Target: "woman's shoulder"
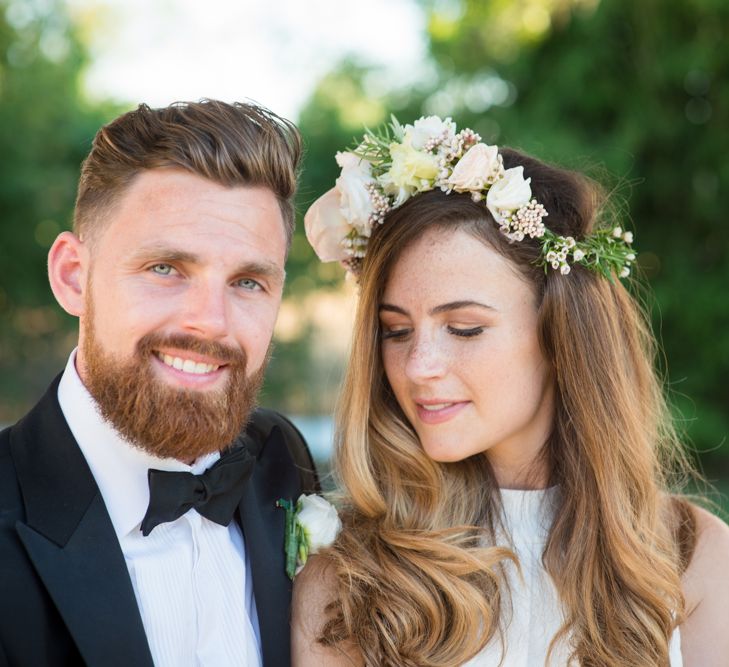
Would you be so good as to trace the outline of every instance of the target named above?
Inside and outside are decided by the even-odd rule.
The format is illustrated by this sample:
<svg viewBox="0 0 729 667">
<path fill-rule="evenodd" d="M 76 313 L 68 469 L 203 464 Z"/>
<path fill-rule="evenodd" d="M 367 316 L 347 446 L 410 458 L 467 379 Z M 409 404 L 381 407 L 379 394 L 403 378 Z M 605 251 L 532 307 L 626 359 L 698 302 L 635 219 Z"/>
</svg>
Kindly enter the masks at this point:
<svg viewBox="0 0 729 667">
<path fill-rule="evenodd" d="M 696 524 L 696 542 L 692 557 L 683 575 L 683 589 L 686 601 L 686 617 L 681 628 L 684 665 L 720 664 L 729 653 L 729 634 L 726 629 L 729 618 L 729 551 L 729 525 L 707 510 L 694 505 L 692 509 Z"/>
<path fill-rule="evenodd" d="M 334 647 L 325 646 L 318 641 L 322 631 L 333 612 L 331 605 L 338 599 L 338 581 L 335 563 L 324 554 L 318 554 L 309 558 L 306 564 L 294 579 L 292 606 L 292 667 L 347 667 L 363 665 L 362 657 L 355 648 L 342 643 Z"/>
<path fill-rule="evenodd" d="M 696 540 L 693 554 L 684 574 L 684 582 L 687 587 L 687 603 L 692 602 L 688 600 L 689 594 L 704 593 L 697 598 L 693 600 L 694 604 L 686 604 L 690 614 L 692 609 L 702 603 L 702 599 L 713 592 L 715 584 L 724 584 L 729 586 L 729 572 L 726 565 L 729 561 L 729 526 L 721 519 L 707 510 L 692 504 L 691 509 L 695 519 L 695 527 Z"/>
</svg>

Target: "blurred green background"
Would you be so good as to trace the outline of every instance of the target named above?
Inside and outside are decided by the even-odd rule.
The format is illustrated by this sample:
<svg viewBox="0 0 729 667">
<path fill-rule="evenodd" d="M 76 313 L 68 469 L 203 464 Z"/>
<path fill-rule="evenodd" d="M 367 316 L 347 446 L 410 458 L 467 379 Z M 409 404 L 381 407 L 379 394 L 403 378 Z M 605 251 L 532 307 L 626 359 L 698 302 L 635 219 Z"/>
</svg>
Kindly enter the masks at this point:
<svg viewBox="0 0 729 667">
<path fill-rule="evenodd" d="M 642 269 L 653 291 L 653 323 L 666 355 L 658 363 L 667 376 L 677 418 L 708 477 L 722 484 L 729 480 L 729 225 L 720 192 L 729 193 L 729 3 L 722 0 L 421 0 L 418 4 L 426 30 L 427 53 L 418 81 L 400 83 L 394 69 L 343 56 L 315 85 L 296 120 L 308 145 L 297 206 L 301 210 L 332 185 L 337 175 L 334 153 L 350 144 L 363 128 L 385 122 L 393 112 L 405 123 L 423 114 L 452 115 L 460 127 L 471 126 L 488 142 L 518 147 L 550 161 L 604 175 L 628 204 Z M 122 104 L 89 101 L 79 81 L 91 58 L 80 27 L 61 1 L 34 2 L 32 13 L 18 10 L 22 3 L 0 0 L 0 425 L 21 417 L 63 365 L 75 339 L 75 323 L 56 306 L 45 278 L 46 251 L 59 231 L 69 227 L 79 166 L 99 125 L 142 100 Z M 289 280 L 276 338 L 277 346 L 265 388 L 264 403 L 298 415 L 330 415 L 335 398 L 346 348 L 354 296 L 338 266 L 317 263 L 298 226 L 288 270 Z"/>
</svg>

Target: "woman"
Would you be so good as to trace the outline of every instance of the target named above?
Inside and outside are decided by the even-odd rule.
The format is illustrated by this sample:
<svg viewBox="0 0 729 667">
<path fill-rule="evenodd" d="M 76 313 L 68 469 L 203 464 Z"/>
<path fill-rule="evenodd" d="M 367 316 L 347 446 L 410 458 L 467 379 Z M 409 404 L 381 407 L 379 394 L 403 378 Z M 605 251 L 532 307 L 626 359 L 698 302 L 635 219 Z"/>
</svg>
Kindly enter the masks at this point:
<svg viewBox="0 0 729 667">
<path fill-rule="evenodd" d="M 352 351 L 338 413 L 336 468 L 343 489 L 343 530 L 330 550 L 312 558 L 295 582 L 293 665 L 406 665 L 410 667 L 470 665 L 701 666 L 729 664 L 729 575 L 729 529 L 717 518 L 670 493 L 676 474 L 687 470 L 653 366 L 654 343 L 642 312 L 618 279 L 631 273 L 632 236 L 611 219 L 595 185 L 581 175 L 548 166 L 524 154 L 483 144 L 476 134 L 431 116 L 405 128 L 393 123 L 394 136 L 369 134 L 353 153 L 337 155 L 343 175 L 307 215 L 307 233 L 322 260 L 341 259 L 358 275 L 360 293 Z"/>
</svg>

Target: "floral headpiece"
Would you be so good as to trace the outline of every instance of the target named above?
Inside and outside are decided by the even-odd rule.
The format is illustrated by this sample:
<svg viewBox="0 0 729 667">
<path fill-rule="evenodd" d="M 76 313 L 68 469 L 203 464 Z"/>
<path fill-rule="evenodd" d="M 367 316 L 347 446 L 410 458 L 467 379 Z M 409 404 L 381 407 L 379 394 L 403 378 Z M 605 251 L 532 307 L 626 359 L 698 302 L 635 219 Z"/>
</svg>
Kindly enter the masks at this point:
<svg viewBox="0 0 729 667">
<path fill-rule="evenodd" d="M 443 120 L 436 116 L 422 117 L 411 125 L 402 126 L 393 115 L 391 124 L 376 132 L 367 130 L 361 142 L 349 152 L 337 152 L 336 160 L 342 171 L 334 187 L 313 203 L 305 215 L 306 236 L 321 261 L 338 261 L 357 274 L 374 226 L 383 222 L 387 213 L 418 193 L 436 189 L 446 192 L 469 192 L 474 202 L 483 200 L 500 229 L 511 242 L 520 242 L 526 237 L 541 239 L 541 265 L 568 274 L 572 264 L 580 264 L 609 278 L 615 273 L 627 278 L 635 255 L 631 247 L 633 234 L 618 227 L 597 230 L 581 240 L 555 234 L 544 225 L 543 220 L 548 214 L 543 205 L 532 198 L 530 178 L 525 179 L 522 166 L 505 169 L 498 148 L 481 142 L 481 136 L 469 129 L 458 130 L 450 117 Z"/>
</svg>

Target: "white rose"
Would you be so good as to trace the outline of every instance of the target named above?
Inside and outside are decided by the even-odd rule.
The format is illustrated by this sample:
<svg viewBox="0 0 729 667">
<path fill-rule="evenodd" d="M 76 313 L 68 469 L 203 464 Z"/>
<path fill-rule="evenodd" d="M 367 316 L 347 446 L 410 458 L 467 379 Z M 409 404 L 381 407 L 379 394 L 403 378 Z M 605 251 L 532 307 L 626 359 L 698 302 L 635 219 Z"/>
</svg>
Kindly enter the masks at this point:
<svg viewBox="0 0 729 667">
<path fill-rule="evenodd" d="M 371 175 L 371 167 L 369 163 L 353 153 L 347 152 L 337 152 L 336 161 L 342 169 L 341 173 L 335 184 L 340 193 L 340 206 L 343 217 L 362 234 L 368 237 L 371 230 L 369 218 L 374 209 L 367 186 L 375 181 Z"/>
<path fill-rule="evenodd" d="M 346 260 L 348 256 L 342 242 L 352 228 L 341 212 L 341 193 L 337 188 L 333 188 L 314 202 L 305 214 L 304 222 L 306 237 L 320 260 L 324 262 Z"/>
<path fill-rule="evenodd" d="M 448 179 L 448 183 L 458 192 L 483 190 L 487 183 L 492 182 L 494 174 L 499 164 L 497 147 L 479 143 L 470 148 L 457 163 Z"/>
<path fill-rule="evenodd" d="M 431 116 L 427 117 L 423 117 L 415 121 L 413 125 L 405 125 L 405 136 L 416 150 L 421 150 L 430 139 L 437 137 L 445 132 L 447 140 L 455 136 L 455 126 L 452 120 L 448 118 L 443 120 L 437 116 Z"/>
<path fill-rule="evenodd" d="M 528 204 L 531 198 L 530 178 L 524 179 L 522 165 L 505 171 L 502 178 L 496 181 L 490 188 L 486 197 L 487 207 L 498 224 L 502 221 L 501 210 L 514 211 L 524 205 Z"/>
<path fill-rule="evenodd" d="M 308 555 L 313 554 L 319 550 L 329 546 L 333 543 L 342 527 L 341 521 L 334 506 L 319 495 L 300 495 L 297 504 L 300 508 L 297 514 L 297 521 L 302 527 L 306 535 L 309 547 Z"/>
</svg>

